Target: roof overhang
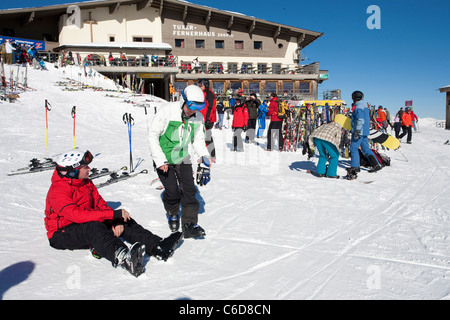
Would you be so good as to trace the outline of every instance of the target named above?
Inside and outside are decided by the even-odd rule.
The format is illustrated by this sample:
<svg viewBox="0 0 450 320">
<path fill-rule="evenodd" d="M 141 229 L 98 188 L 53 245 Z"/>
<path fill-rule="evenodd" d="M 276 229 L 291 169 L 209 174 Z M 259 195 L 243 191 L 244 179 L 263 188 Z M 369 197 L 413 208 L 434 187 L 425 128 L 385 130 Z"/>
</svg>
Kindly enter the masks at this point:
<svg viewBox="0 0 450 320">
<path fill-rule="evenodd" d="M 300 48 L 304 48 L 311 43 L 323 35 L 323 33 L 313 31 L 268 21 L 249 16 L 235 12 L 227 11 L 194 4 L 180 0 L 95 0 L 84 2 L 76 2 L 59 5 L 29 8 L 0 10 L 0 18 L 6 14 L 10 18 L 18 19 L 25 24 L 39 18 L 65 14 L 69 5 L 76 5 L 81 9 L 93 9 L 99 7 L 108 7 L 111 14 L 117 11 L 120 6 L 131 5 L 136 5 L 138 11 L 148 7 L 153 7 L 158 8 L 161 15 L 163 18 L 165 10 L 176 10 L 182 12 L 183 20 L 189 14 L 196 14 L 204 16 L 206 25 L 210 24 L 214 19 L 225 19 L 228 23 L 228 27 L 231 29 L 234 23 L 243 23 L 248 25 L 249 32 L 253 32 L 257 28 L 271 29 L 275 38 L 283 34 L 296 37 L 298 39 L 297 43 Z"/>
</svg>

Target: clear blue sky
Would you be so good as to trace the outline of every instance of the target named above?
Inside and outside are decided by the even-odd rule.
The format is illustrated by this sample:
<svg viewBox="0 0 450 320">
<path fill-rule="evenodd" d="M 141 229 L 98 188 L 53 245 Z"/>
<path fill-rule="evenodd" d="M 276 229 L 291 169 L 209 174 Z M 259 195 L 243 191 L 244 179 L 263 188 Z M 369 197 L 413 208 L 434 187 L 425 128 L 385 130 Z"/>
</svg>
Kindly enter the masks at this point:
<svg viewBox="0 0 450 320">
<path fill-rule="evenodd" d="M 368 103 L 385 106 L 392 112 L 404 106 L 405 100 L 413 100 L 413 107 L 418 116 L 445 119 L 445 95 L 436 89 L 450 84 L 450 24 L 448 16 L 450 11 L 450 0 L 326 0 L 316 1 L 286 0 L 281 1 L 267 0 L 226 0 L 194 0 L 190 3 L 241 13 L 261 19 L 324 33 L 322 37 L 304 49 L 303 55 L 309 58 L 308 62 L 319 61 L 321 70 L 329 70 L 329 79 L 320 85 L 320 89 L 341 89 L 343 98 L 350 102 L 351 93 L 355 90 L 362 90 Z M 1 0 L 0 9 L 20 7 L 30 7 L 75 2 L 68 0 Z M 380 7 L 380 29 L 369 29 L 366 21 L 373 15 L 366 11 L 371 4 Z"/>
</svg>

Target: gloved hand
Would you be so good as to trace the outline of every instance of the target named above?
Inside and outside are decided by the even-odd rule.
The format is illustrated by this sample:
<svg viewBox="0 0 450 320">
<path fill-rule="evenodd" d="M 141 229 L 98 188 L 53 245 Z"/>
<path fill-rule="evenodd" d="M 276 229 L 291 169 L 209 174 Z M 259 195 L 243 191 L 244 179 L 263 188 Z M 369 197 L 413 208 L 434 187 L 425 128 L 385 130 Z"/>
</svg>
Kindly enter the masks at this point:
<svg viewBox="0 0 450 320">
<path fill-rule="evenodd" d="M 353 139 L 355 140 L 359 140 L 360 138 L 360 130 L 355 130 L 355 132 L 353 134 Z"/>
<path fill-rule="evenodd" d="M 197 176 L 196 181 L 198 185 L 203 186 L 207 184 L 211 179 L 210 174 L 210 165 L 211 167 L 210 159 L 207 157 L 202 157 L 202 158 L 198 165 L 197 172 Z"/>
<path fill-rule="evenodd" d="M 243 127 L 243 131 L 246 132 L 248 129 L 248 127 L 244 125 Z"/>
</svg>

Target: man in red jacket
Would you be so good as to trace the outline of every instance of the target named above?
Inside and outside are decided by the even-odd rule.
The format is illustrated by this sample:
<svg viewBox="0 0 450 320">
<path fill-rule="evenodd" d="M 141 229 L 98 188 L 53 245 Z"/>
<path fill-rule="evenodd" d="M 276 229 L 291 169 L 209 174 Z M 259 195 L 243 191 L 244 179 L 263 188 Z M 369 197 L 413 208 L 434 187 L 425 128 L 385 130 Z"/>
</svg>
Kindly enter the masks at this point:
<svg viewBox="0 0 450 320">
<path fill-rule="evenodd" d="M 182 238 L 182 234 L 178 232 L 165 239 L 160 238 L 144 228 L 131 218 L 129 213 L 124 209 L 113 210 L 100 195 L 97 189 L 89 177 L 90 169 L 89 165 L 94 158 L 88 150 L 84 153 L 72 149 L 58 157 L 55 170 L 52 177 L 52 182 L 47 195 L 44 221 L 50 245 L 56 249 L 90 249 L 96 256 L 103 257 L 112 262 L 114 267 L 121 266 L 137 277 L 146 270 L 142 263 L 144 254 L 154 255 L 159 259 L 167 260 L 171 255 Z M 119 237 L 134 244 L 129 248 Z"/>
<path fill-rule="evenodd" d="M 212 135 L 212 128 L 214 127 L 214 123 L 217 121 L 216 108 L 216 97 L 212 90 L 211 91 L 209 80 L 205 79 L 200 79 L 197 85 L 204 91 L 205 97 L 206 107 L 200 111 L 204 117 L 206 133 L 205 138 L 206 145 L 210 154 L 212 163 L 214 163 L 216 158 L 215 151 L 215 147 Z"/>
<path fill-rule="evenodd" d="M 279 141 L 278 145 L 280 152 L 283 148 L 284 142 L 282 131 L 283 119 L 278 118 L 278 98 L 276 93 L 272 93 L 269 104 L 268 114 L 271 121 L 269 125 L 267 137 L 267 151 L 271 151 L 272 147 L 273 135 L 278 136 L 278 141 Z"/>
</svg>

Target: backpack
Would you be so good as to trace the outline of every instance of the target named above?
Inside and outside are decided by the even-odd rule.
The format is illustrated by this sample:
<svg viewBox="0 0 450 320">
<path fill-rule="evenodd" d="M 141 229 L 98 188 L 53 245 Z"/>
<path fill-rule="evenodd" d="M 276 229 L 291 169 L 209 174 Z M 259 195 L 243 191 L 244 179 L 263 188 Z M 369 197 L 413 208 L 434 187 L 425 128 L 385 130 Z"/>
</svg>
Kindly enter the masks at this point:
<svg viewBox="0 0 450 320">
<path fill-rule="evenodd" d="M 373 149 L 372 150 L 372 151 L 374 155 L 375 156 L 382 167 L 389 166 L 390 166 L 390 163 L 391 159 L 385 154 L 379 153 L 377 150 Z M 370 167 L 370 163 L 369 161 L 359 148 L 360 161 L 360 165 L 364 167 Z"/>
<path fill-rule="evenodd" d="M 287 112 L 286 112 L 288 108 L 287 109 L 287 104 L 285 102 L 281 102 L 277 101 L 278 106 L 278 110 L 277 113 L 278 118 L 282 119 L 286 119 L 287 117 Z"/>
</svg>

